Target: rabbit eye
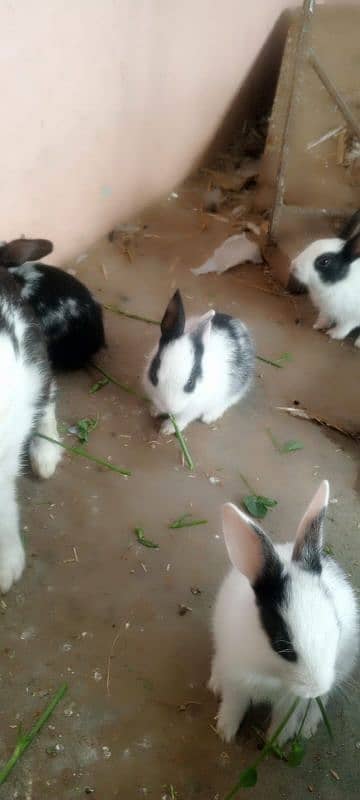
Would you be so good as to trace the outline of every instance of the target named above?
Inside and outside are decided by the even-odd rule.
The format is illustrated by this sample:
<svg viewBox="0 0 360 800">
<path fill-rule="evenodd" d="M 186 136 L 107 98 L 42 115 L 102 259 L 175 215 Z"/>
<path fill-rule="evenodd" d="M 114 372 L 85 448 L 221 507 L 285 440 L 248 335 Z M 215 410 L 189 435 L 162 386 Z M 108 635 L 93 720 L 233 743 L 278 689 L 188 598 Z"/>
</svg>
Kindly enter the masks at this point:
<svg viewBox="0 0 360 800">
<path fill-rule="evenodd" d="M 321 256 L 319 260 L 319 265 L 322 267 L 326 267 L 330 263 L 330 259 L 329 256 L 328 256 L 324 255 L 326 256 Z"/>
</svg>

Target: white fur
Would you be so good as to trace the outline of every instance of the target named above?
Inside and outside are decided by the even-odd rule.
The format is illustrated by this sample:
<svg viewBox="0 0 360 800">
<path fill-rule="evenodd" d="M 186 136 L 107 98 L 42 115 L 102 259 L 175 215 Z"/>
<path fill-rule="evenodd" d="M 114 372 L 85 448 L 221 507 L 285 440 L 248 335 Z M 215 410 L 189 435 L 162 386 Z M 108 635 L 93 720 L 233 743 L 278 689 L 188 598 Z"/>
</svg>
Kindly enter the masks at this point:
<svg viewBox="0 0 360 800">
<path fill-rule="evenodd" d="M 279 739 L 283 743 L 295 735 L 302 719 L 308 699 L 321 695 L 324 703 L 330 691 L 346 679 L 354 666 L 358 642 L 358 620 L 355 596 L 343 573 L 332 559 L 323 559 L 321 576 L 303 568 L 298 562 L 292 560 L 293 543 L 273 545 L 289 577 L 289 602 L 284 617 L 292 636 L 292 642 L 298 655 L 298 662 L 287 661 L 273 650 L 261 623 L 250 580 L 254 580 L 256 572 L 262 569 L 261 556 L 257 549 L 257 539 L 249 519 L 229 503 L 224 509 L 224 532 L 230 557 L 234 565 L 221 586 L 214 611 L 213 628 L 215 651 L 209 688 L 222 696 L 218 719 L 218 732 L 227 742 L 233 738 L 251 701 L 259 702 L 270 701 L 274 707 L 269 735 L 273 733 L 296 697 L 302 699 Z M 315 732 L 320 719 L 319 706 L 313 701 L 302 734 L 308 738 Z M 308 512 L 315 514 L 320 510 L 321 496 L 320 490 L 315 497 L 317 501 Z M 303 535 L 304 518 L 298 527 L 297 542 Z"/>
<path fill-rule="evenodd" d="M 0 502 L 1 514 L 0 537 L 0 592 L 7 592 L 13 583 L 20 578 L 25 564 L 25 557 L 20 535 L 19 518 L 16 496 L 16 480 L 21 470 L 22 460 L 25 445 L 33 433 L 34 420 L 38 413 L 37 407 L 44 388 L 44 377 L 41 364 L 30 362 L 24 352 L 25 338 L 29 323 L 18 308 L 13 307 L 10 302 L 0 297 L 0 316 L 7 318 L 12 324 L 19 351 L 15 351 L 11 337 L 5 332 L 0 333 L 0 371 L 4 377 L 0 395 Z M 40 439 L 33 439 L 30 448 L 32 462 L 36 472 L 43 477 L 48 477 L 53 473 L 60 458 L 59 448 Z M 57 433 L 53 397 L 50 393 L 41 410 L 38 426 L 39 431 L 55 437 Z"/>
<path fill-rule="evenodd" d="M 152 416 L 159 416 L 163 414 L 171 414 L 175 416 L 179 429 L 183 430 L 188 424 L 197 419 L 209 424 L 221 417 L 228 408 L 238 402 L 249 388 L 251 379 L 246 379 L 238 390 L 234 391 L 230 369 L 231 365 L 231 347 L 224 332 L 212 327 L 212 318 L 215 312 L 211 311 L 201 317 L 194 317 L 187 320 L 184 335 L 167 343 L 161 354 L 161 362 L 158 374 L 158 385 L 153 387 L 148 374 L 149 365 L 157 351 L 157 345 L 150 353 L 143 380 L 145 391 L 152 404 L 151 409 Z M 194 357 L 190 334 L 196 330 L 203 325 L 203 339 L 204 351 L 202 359 L 202 376 L 198 380 L 194 391 L 190 393 L 184 392 L 184 387 L 190 375 L 194 361 Z M 240 320 L 235 320 L 239 341 L 244 341 L 244 356 L 252 362 L 253 358 L 252 345 L 248 339 L 247 329 Z M 170 419 L 162 423 L 161 432 L 166 435 L 175 432 Z"/>
<path fill-rule="evenodd" d="M 312 301 L 319 312 L 314 328 L 318 330 L 326 329 L 329 336 L 334 339 L 343 339 L 355 328 L 360 326 L 360 258 L 351 262 L 348 275 L 343 279 L 333 284 L 327 284 L 322 281 L 320 276 L 314 267 L 314 261 L 320 255 L 327 253 L 337 253 L 344 247 L 345 241 L 339 238 L 330 238 L 316 241 L 303 250 L 292 262 L 291 271 L 296 278 L 307 287 Z M 355 343 L 360 348 L 360 337 L 358 337 Z"/>
</svg>

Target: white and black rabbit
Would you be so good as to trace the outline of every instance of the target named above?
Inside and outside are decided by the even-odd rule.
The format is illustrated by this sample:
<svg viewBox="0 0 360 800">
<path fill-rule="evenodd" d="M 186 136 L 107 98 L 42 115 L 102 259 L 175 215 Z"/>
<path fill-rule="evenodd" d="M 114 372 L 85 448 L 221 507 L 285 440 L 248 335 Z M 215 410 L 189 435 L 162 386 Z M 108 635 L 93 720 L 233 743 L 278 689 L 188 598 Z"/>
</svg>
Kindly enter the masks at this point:
<svg viewBox="0 0 360 800">
<path fill-rule="evenodd" d="M 16 494 L 16 480 L 21 470 L 25 450 L 28 445 L 33 470 L 40 478 L 48 478 L 53 474 L 61 457 L 61 449 L 57 446 L 34 435 L 38 432 L 57 439 L 55 408 L 56 387 L 52 377 L 44 339 L 41 329 L 30 307 L 21 299 L 19 288 L 13 278 L 4 270 L 0 269 L 0 372 L 2 376 L 2 384 L 0 396 L 0 505 L 1 513 L 0 536 L 0 592 L 6 592 L 21 575 L 25 564 L 25 555 L 20 533 L 19 515 Z"/>
<path fill-rule="evenodd" d="M 181 295 L 178 289 L 169 303 L 161 323 L 161 335 L 159 343 L 150 354 L 144 377 L 144 389 L 152 404 L 152 416 L 174 415 L 180 431 L 197 418 L 208 424 L 221 417 L 226 410 L 241 399 L 249 387 L 253 376 L 255 354 L 253 341 L 246 327 L 240 320 L 212 310 L 199 317 L 193 317 L 186 320 Z M 161 432 L 165 434 L 175 433 L 170 419 L 162 423 Z"/>
<path fill-rule="evenodd" d="M 313 327 L 318 330 L 325 329 L 331 338 L 341 340 L 354 330 L 360 326 L 360 212 L 356 212 L 342 230 L 339 237 L 317 240 L 302 251 L 293 261 L 291 267 L 291 275 L 304 286 L 308 288 L 313 303 L 318 310 L 318 317 Z M 355 340 L 355 346 L 360 347 L 360 335 Z"/>
<path fill-rule="evenodd" d="M 9 270 L 19 285 L 22 298 L 30 303 L 39 321 L 46 339 L 50 361 L 56 369 L 78 369 L 87 365 L 94 354 L 105 345 L 105 340 L 102 310 L 89 291 L 77 278 L 58 268 L 36 262 L 53 251 L 53 243 L 44 239 L 27 239 L 23 238 L 0 245 L 0 265 Z"/>
<path fill-rule="evenodd" d="M 354 593 L 344 574 L 334 560 L 323 553 L 323 527 L 329 492 L 328 481 L 322 482 L 300 523 L 294 542 L 275 545 L 256 523 L 230 503 L 223 506 L 223 531 L 228 552 L 233 568 L 223 582 L 216 603 L 213 624 L 215 651 L 209 688 L 222 696 L 217 725 L 219 734 L 228 742 L 233 738 L 251 702 L 271 701 L 273 710 L 269 736 L 275 731 L 296 697 L 302 699 L 279 738 L 282 743 L 295 735 L 302 719 L 309 699 L 321 696 L 324 704 L 330 692 L 347 678 L 355 663 L 358 645 L 358 612 Z M 303 735 L 308 738 L 315 732 L 321 717 L 317 703 L 312 702 L 303 729 Z"/>
</svg>

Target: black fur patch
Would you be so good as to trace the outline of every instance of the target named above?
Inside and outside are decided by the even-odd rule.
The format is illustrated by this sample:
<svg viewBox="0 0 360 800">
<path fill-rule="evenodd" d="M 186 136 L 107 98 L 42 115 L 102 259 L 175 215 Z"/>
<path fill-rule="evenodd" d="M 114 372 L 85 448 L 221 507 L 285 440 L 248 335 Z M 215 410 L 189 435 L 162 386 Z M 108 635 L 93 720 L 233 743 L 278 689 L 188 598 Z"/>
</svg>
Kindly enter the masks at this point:
<svg viewBox="0 0 360 800">
<path fill-rule="evenodd" d="M 297 661 L 297 654 L 292 644 L 290 632 L 282 614 L 288 603 L 288 588 L 289 578 L 284 572 L 281 564 L 274 551 L 264 548 L 265 560 L 264 570 L 253 586 L 254 592 L 262 626 L 274 651 L 287 661 L 293 662 Z"/>
<path fill-rule="evenodd" d="M 191 335 L 191 341 L 193 346 L 194 352 L 194 361 L 192 369 L 189 377 L 184 387 L 184 391 L 187 393 L 192 393 L 195 389 L 197 381 L 201 378 L 202 374 L 202 359 L 204 351 L 204 345 L 202 339 L 202 334 L 196 333 Z"/>
<path fill-rule="evenodd" d="M 349 239 L 355 235 L 360 232 L 360 209 L 351 216 L 349 220 L 345 223 L 341 229 L 339 234 L 341 238 L 345 240 Z"/>
<path fill-rule="evenodd" d="M 150 365 L 148 375 L 149 373 L 149 379 L 153 386 L 158 386 L 158 374 L 160 366 L 161 360 L 161 354 L 163 347 L 160 341 L 158 350 L 152 361 Z"/>
<path fill-rule="evenodd" d="M 33 309 L 45 336 L 50 360 L 55 367 L 61 369 L 77 369 L 86 365 L 100 348 L 105 346 L 105 337 L 101 307 L 95 300 L 88 289 L 77 278 L 58 268 L 43 264 L 29 264 L 29 281 L 26 276 L 27 266 L 10 268 L 10 272 L 20 288 L 21 293 Z M 38 273 L 39 281 L 32 278 L 34 269 Z M 74 311 L 69 304 L 69 299 L 75 302 Z"/>
<path fill-rule="evenodd" d="M 292 559 L 297 562 L 305 569 L 320 575 L 322 571 L 322 566 L 321 561 L 322 557 L 321 540 L 321 530 L 323 526 L 325 515 L 324 509 L 316 516 L 315 516 L 307 527 L 305 531 L 303 539 L 295 544 Z"/>
<path fill-rule="evenodd" d="M 345 248 L 338 253 L 325 253 L 318 256 L 314 262 L 314 267 L 320 276 L 323 283 L 328 284 L 334 284 L 346 278 L 349 272 L 351 261 L 345 258 L 343 252 Z"/>
</svg>

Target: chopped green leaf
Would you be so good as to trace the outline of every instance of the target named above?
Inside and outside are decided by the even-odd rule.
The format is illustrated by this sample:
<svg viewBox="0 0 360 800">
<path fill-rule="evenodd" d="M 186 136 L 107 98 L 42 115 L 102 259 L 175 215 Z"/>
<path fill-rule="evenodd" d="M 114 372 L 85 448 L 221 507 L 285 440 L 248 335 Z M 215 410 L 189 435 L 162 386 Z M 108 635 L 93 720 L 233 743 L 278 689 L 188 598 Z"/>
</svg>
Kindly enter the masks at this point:
<svg viewBox="0 0 360 800">
<path fill-rule="evenodd" d="M 139 543 L 145 547 L 154 549 L 158 549 L 159 545 L 150 540 L 146 538 L 144 534 L 144 530 L 142 528 L 138 527 L 139 528 L 135 528 L 135 534 Z"/>
<path fill-rule="evenodd" d="M 257 782 L 257 770 L 255 766 L 251 766 L 243 771 L 240 776 L 239 785 L 244 788 L 249 788 L 255 786 Z"/>
<path fill-rule="evenodd" d="M 287 440 L 282 446 L 272 432 L 269 426 L 266 430 L 275 448 L 278 452 L 282 454 L 294 452 L 303 449 L 303 445 L 301 442 L 294 440 Z"/>
<path fill-rule="evenodd" d="M 81 444 L 88 443 L 89 433 L 96 429 L 98 425 L 99 421 L 99 415 L 95 418 L 84 418 L 79 420 L 76 424 L 76 435 Z"/>
<path fill-rule="evenodd" d="M 277 501 L 267 497 L 253 494 L 252 495 L 248 495 L 243 499 L 243 503 L 247 511 L 254 517 L 259 519 L 263 519 L 266 515 L 269 508 L 273 508 L 277 505 Z"/>
<path fill-rule="evenodd" d="M 323 547 L 323 552 L 325 555 L 334 556 L 334 551 L 333 547 L 329 544 L 325 544 Z"/>
<path fill-rule="evenodd" d="M 225 800 L 232 800 L 238 793 L 241 788 L 250 788 L 255 786 L 257 782 L 258 775 L 256 766 L 254 765 L 249 767 L 242 772 L 238 781 L 228 795 L 227 793 Z"/>
<path fill-rule="evenodd" d="M 191 514 L 188 513 L 183 515 L 170 524 L 169 527 L 171 529 L 177 529 L 196 526 L 206 524 L 209 522 L 205 519 L 191 519 Z"/>
<path fill-rule="evenodd" d="M 302 762 L 305 755 L 305 740 L 301 737 L 295 737 L 291 744 L 290 751 L 287 757 L 287 761 L 290 767 L 295 767 L 299 766 Z"/>
<path fill-rule="evenodd" d="M 280 449 L 281 454 L 282 453 L 289 453 L 294 452 L 300 450 L 302 450 L 304 446 L 301 442 L 294 440 L 289 440 L 282 445 Z"/>
<path fill-rule="evenodd" d="M 292 357 L 291 353 L 287 352 L 285 352 L 281 354 L 277 360 L 278 362 L 282 362 L 283 363 L 290 362 L 292 361 Z"/>
<path fill-rule="evenodd" d="M 90 394 L 95 394 L 105 386 L 109 384 L 110 382 L 108 378 L 104 378 L 99 380 L 93 384 L 89 391 Z"/>
</svg>

